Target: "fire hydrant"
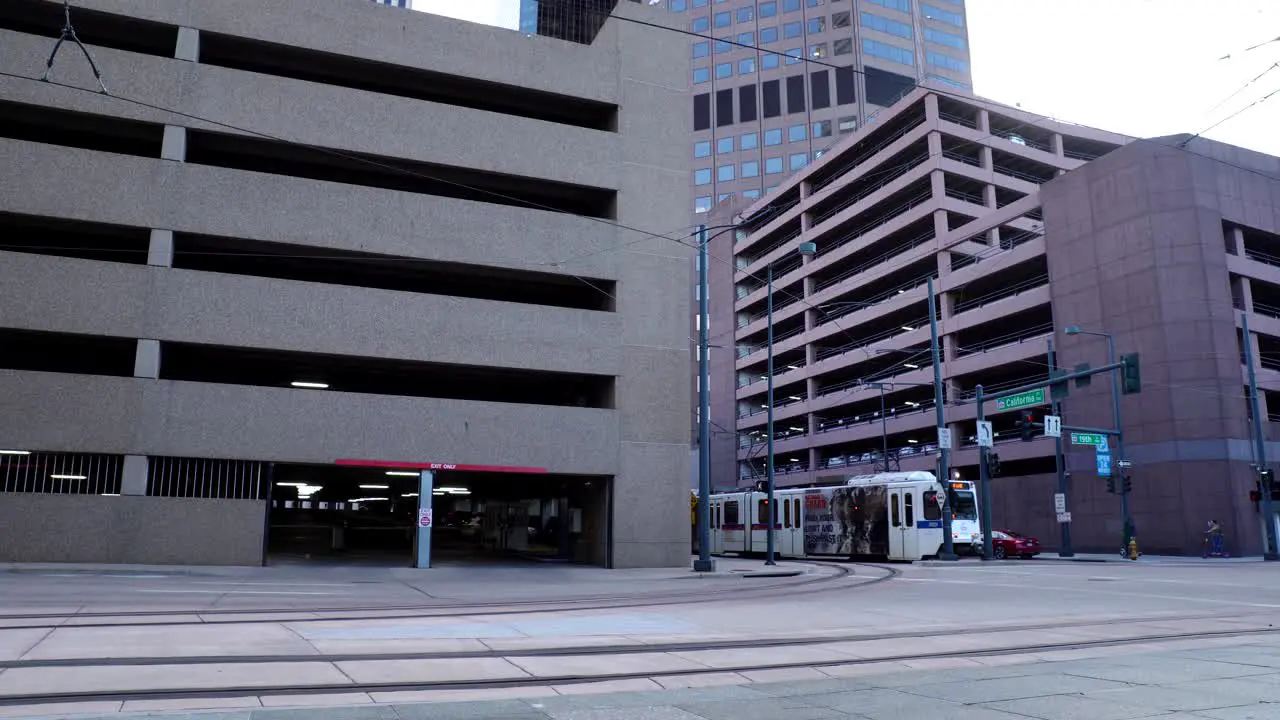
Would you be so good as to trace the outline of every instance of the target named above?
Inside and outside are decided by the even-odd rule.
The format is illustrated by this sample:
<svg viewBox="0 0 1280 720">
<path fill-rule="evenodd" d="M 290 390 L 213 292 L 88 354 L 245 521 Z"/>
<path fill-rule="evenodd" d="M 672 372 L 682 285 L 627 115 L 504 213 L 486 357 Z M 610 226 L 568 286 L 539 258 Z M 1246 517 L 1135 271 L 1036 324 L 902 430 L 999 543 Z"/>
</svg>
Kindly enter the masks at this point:
<svg viewBox="0 0 1280 720">
<path fill-rule="evenodd" d="M 1139 558 L 1139 551 L 1136 536 L 1130 538 L 1128 545 L 1128 555 L 1130 560 L 1135 561 Z"/>
</svg>

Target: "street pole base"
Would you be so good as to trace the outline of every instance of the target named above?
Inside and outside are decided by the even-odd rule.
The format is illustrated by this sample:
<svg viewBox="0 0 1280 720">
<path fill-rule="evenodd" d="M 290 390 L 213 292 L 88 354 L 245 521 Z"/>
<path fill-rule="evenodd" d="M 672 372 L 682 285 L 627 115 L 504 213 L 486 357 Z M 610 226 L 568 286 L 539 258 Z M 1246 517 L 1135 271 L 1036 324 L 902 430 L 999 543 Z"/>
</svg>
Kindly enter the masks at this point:
<svg viewBox="0 0 1280 720">
<path fill-rule="evenodd" d="M 1063 558 L 1071 558 L 1075 557 L 1075 553 L 1071 551 L 1061 552 L 1058 553 L 1058 557 Z"/>
<path fill-rule="evenodd" d="M 936 559 L 940 561 L 945 561 L 950 562 L 959 560 L 959 556 L 953 552 L 951 553 L 944 552 L 940 552 Z"/>
<path fill-rule="evenodd" d="M 715 561 L 710 559 L 706 561 L 698 560 L 693 561 L 693 572 L 715 572 Z"/>
<path fill-rule="evenodd" d="M 776 566 L 777 563 L 774 560 L 770 559 L 765 561 L 764 565 L 769 566 Z"/>
<path fill-rule="evenodd" d="M 1270 552 L 1272 553 L 1264 553 L 1263 557 L 1264 561 L 1280 561 L 1280 553 Z"/>
<path fill-rule="evenodd" d="M 988 562 L 993 561 L 996 559 L 992 557 L 982 556 L 980 556 L 980 560 L 984 562 Z"/>
</svg>

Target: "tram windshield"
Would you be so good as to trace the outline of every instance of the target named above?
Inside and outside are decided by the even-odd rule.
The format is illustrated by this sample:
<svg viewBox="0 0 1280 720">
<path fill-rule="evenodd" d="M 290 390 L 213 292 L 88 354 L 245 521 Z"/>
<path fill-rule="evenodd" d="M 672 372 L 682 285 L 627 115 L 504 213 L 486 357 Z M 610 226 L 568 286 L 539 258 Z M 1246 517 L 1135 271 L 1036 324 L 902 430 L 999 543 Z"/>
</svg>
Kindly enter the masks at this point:
<svg viewBox="0 0 1280 720">
<path fill-rule="evenodd" d="M 960 520 L 977 520 L 977 510 L 975 498 L 973 492 L 968 490 L 953 490 L 951 501 L 953 517 Z"/>
</svg>

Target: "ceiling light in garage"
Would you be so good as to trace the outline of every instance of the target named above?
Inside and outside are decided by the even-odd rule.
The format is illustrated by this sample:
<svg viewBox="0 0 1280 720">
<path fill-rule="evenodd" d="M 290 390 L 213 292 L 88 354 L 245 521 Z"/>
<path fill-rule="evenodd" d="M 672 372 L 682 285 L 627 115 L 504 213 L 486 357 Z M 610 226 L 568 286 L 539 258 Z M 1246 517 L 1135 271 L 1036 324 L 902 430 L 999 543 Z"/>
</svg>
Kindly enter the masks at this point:
<svg viewBox="0 0 1280 720">
<path fill-rule="evenodd" d="M 361 489 L 387 489 L 390 487 L 386 485 L 374 484 L 363 484 L 358 486 Z"/>
<path fill-rule="evenodd" d="M 296 388 L 315 389 L 327 389 L 330 387 L 327 383 L 304 381 L 291 381 L 291 386 Z"/>
<path fill-rule="evenodd" d="M 421 474 L 417 471 L 387 471 L 385 474 L 388 476 L 417 477 Z"/>
<path fill-rule="evenodd" d="M 87 476 L 81 475 L 55 474 L 49 476 L 51 479 L 64 480 L 83 480 L 87 479 Z"/>
</svg>

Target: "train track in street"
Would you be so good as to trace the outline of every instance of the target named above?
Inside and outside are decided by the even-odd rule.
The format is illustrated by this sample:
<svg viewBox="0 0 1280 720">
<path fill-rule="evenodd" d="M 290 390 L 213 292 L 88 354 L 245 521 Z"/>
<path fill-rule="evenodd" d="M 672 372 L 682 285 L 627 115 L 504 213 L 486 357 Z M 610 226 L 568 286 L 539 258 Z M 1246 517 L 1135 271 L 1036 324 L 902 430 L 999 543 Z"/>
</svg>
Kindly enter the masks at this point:
<svg viewBox="0 0 1280 720">
<path fill-rule="evenodd" d="M 588 648 L 553 648 L 515 652 L 410 654 L 391 656 L 369 655 L 319 655 L 259 658 L 139 658 L 73 662 L 55 667 L 70 668 L 119 667 L 126 670 L 140 665 L 155 664 L 177 669 L 171 676 L 192 676 L 192 670 L 219 671 L 238 662 L 250 666 L 255 677 L 269 678 L 277 668 L 310 664 L 354 667 L 361 663 L 412 660 L 420 667 L 421 677 L 401 680 L 361 681 L 358 673 L 347 672 L 347 682 L 313 681 L 275 684 L 268 681 L 211 685 L 93 688 L 55 692 L 17 692 L 0 689 L 0 706 L 29 706 L 76 702 L 285 696 L 437 690 L 472 690 L 558 686 L 606 681 L 801 668 L 824 668 L 945 658 L 966 658 L 1048 652 L 1187 640 L 1276 635 L 1280 630 L 1259 618 L 1254 626 L 1237 629 L 1173 632 L 1136 632 L 1122 637 L 1033 643 L 993 643 L 986 647 L 920 652 L 878 652 L 872 657 L 856 657 L 858 644 L 917 638 L 920 634 L 842 636 L 823 639 L 761 641 L 755 637 L 738 641 L 675 643 Z M 577 660 L 596 668 L 634 666 L 637 654 L 651 657 L 643 669 L 593 672 L 545 672 L 536 670 L 537 659 Z M 456 668 L 469 662 L 507 663 L 511 672 L 495 673 L 490 665 L 475 677 L 462 677 Z M 48 663 L 20 662 L 5 663 L 5 673 L 54 667 Z M 746 649 L 755 650 L 754 657 L 772 651 L 778 659 L 743 662 L 731 659 Z M 782 659 L 784 649 L 794 656 L 798 647 L 810 650 L 807 659 Z M 436 673 L 432 663 L 454 663 L 454 673 Z M 903 648 L 919 646 L 905 641 Z"/>
<path fill-rule="evenodd" d="M 759 587 L 750 586 L 756 580 L 747 576 L 720 580 L 721 586 L 713 588 L 700 587 L 688 592 L 622 596 L 605 596 L 488 602 L 449 601 L 407 605 L 369 605 L 356 607 L 167 609 L 163 610 L 59 613 L 0 613 L 0 630 L 84 627 L 132 627 L 166 625 L 178 626 L 223 623 L 294 622 L 317 622 L 339 620 L 379 620 L 568 612 L 722 602 L 727 599 L 748 600 L 792 595 L 803 587 L 805 595 L 866 587 L 896 578 L 902 571 L 891 566 L 870 564 L 813 561 L 802 563 L 824 571 L 806 579 L 772 583 Z M 859 569 L 871 574 L 857 574 Z"/>
</svg>

